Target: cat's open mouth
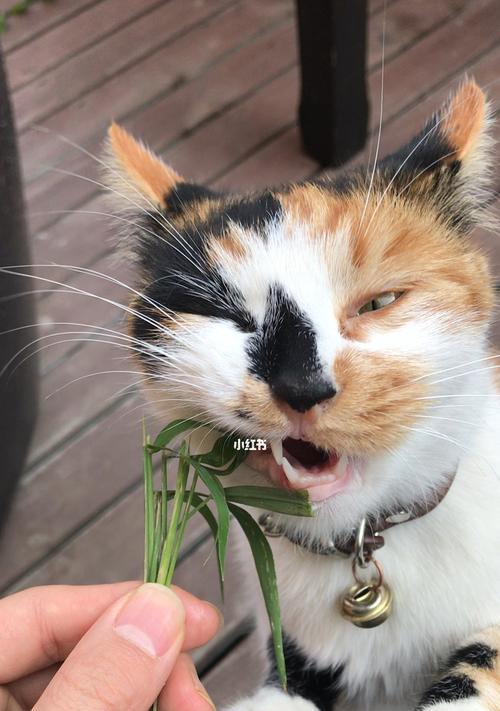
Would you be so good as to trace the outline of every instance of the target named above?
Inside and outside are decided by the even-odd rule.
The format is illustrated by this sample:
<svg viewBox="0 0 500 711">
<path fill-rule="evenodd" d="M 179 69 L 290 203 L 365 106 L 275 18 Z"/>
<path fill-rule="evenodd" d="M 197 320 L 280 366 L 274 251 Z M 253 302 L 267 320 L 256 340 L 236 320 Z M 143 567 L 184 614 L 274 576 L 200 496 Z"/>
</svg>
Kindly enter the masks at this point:
<svg viewBox="0 0 500 711">
<path fill-rule="evenodd" d="M 275 484 L 285 488 L 300 489 L 308 489 L 311 501 L 322 501 L 344 490 L 352 480 L 354 472 L 354 467 L 347 457 L 336 452 L 328 452 L 317 447 L 313 443 L 301 439 L 287 438 L 283 440 L 274 440 L 268 441 L 268 451 L 251 453 L 246 461 L 254 469 L 267 473 Z"/>
</svg>

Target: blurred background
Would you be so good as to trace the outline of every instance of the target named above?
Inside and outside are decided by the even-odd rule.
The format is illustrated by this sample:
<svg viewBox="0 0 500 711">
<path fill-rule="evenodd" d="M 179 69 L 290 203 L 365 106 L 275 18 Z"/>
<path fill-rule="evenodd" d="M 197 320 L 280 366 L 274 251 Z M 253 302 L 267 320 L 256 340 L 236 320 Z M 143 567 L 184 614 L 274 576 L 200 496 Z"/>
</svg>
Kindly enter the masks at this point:
<svg viewBox="0 0 500 711">
<path fill-rule="evenodd" d="M 127 290 L 115 280 L 133 284 L 133 273 L 116 258 L 116 241 L 123 227 L 108 217 L 96 160 L 109 122 L 114 118 L 152 147 L 186 177 L 217 188 L 246 189 L 319 175 L 324 168 L 303 150 L 296 116 L 300 90 L 296 9 L 293 0 L 51 0 L 26 3 L 24 14 L 9 13 L 14 0 L 0 0 L 0 10 L 6 23 L 1 36 L 18 142 L 27 221 L 27 242 L 34 265 L 33 273 L 44 280 L 21 278 L 14 289 L 3 273 L 3 293 L 36 290 L 37 332 L 32 331 L 26 342 L 43 337 L 19 356 L 16 363 L 37 349 L 30 388 L 39 389 L 37 422 L 9 516 L 4 512 L 0 547 L 0 593 L 45 583 L 92 583 L 141 577 L 143 543 L 141 421 L 145 411 L 127 355 L 96 327 L 123 329 L 123 312 L 114 304 L 127 302 Z M 410 138 L 467 73 L 488 89 L 495 111 L 500 107 L 500 3 L 496 0 L 386 0 L 367 0 L 366 86 L 371 108 L 366 146 L 349 160 L 350 165 L 373 157 L 379 120 L 384 24 L 385 56 L 381 154 L 391 151 Z M 196 657 L 205 683 L 218 705 L 252 688 L 263 670 L 251 633 L 252 601 L 244 601 L 230 557 L 224 612 L 227 624 L 219 637 Z M 209 533 L 200 521 L 189 531 L 176 581 L 202 597 L 219 602 L 217 578 Z M 35 398 L 11 396 L 0 404 L 4 414 L 3 456 L 8 454 L 7 425 L 27 439 L 35 411 Z M 496 275 L 500 264 L 499 239 L 479 229 L 473 237 L 489 252 Z M 14 233 L 6 227 L 15 216 L 17 233 L 24 230 L 19 206 L 3 213 L 2 236 Z M 21 308 L 22 300 L 9 299 L 0 307 L 6 317 Z M 29 253 L 23 247 L 16 262 L 4 255 L 2 264 L 25 263 Z M 0 369 L 10 356 L 0 338 Z M 13 186 L 5 177 L 9 165 L 0 176 L 4 191 Z M 23 318 L 33 320 L 28 303 Z M 153 433 L 162 424 L 150 419 Z"/>
</svg>

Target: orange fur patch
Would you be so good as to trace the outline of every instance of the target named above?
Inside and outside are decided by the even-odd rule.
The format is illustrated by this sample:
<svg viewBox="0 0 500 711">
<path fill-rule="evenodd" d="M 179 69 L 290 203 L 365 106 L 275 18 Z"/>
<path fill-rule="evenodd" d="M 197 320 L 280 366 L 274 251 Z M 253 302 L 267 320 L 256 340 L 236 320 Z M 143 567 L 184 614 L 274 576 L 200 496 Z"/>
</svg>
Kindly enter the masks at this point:
<svg viewBox="0 0 500 711">
<path fill-rule="evenodd" d="M 116 159 L 119 166 L 125 173 L 128 178 L 139 190 L 156 204 L 164 206 L 166 196 L 177 183 L 184 179 L 157 157 L 143 144 L 135 139 L 124 129 L 116 123 L 112 123 L 108 130 L 109 143 L 111 151 Z"/>
<path fill-rule="evenodd" d="M 406 428 L 414 423 L 416 414 L 424 407 L 423 401 L 419 400 L 428 391 L 424 380 L 416 380 L 424 374 L 422 367 L 405 359 L 360 352 L 350 349 L 341 353 L 334 362 L 334 376 L 340 390 L 318 423 L 317 443 L 323 447 L 328 443 L 343 452 L 350 454 L 372 454 L 386 450 L 395 445 L 408 434 Z"/>
<path fill-rule="evenodd" d="M 318 446 L 327 449 L 334 449 L 353 455 L 380 453 L 395 445 L 408 434 L 404 426 L 413 426 L 416 415 L 424 406 L 423 401 L 417 400 L 428 391 L 423 380 L 415 380 L 423 374 L 422 368 L 406 360 L 346 350 L 334 362 L 334 377 L 339 386 L 339 395 L 321 405 L 321 415 L 310 419 L 311 440 Z M 248 375 L 245 381 L 241 396 L 231 407 L 252 413 L 252 420 L 264 431 L 286 431 L 288 424 L 285 408 L 273 398 L 267 384 Z"/>
<path fill-rule="evenodd" d="M 445 108 L 443 113 L 445 117 L 442 124 L 442 131 L 448 143 L 456 150 L 456 154 L 446 159 L 450 162 L 456 159 L 462 160 L 469 155 L 481 133 L 484 123 L 486 112 L 486 104 L 485 95 L 474 81 L 469 81 L 462 85 Z"/>
<path fill-rule="evenodd" d="M 348 268 L 350 288 L 346 289 L 345 298 L 337 315 L 344 335 L 355 340 L 365 340 L 373 327 L 388 329 L 402 325 L 425 313 L 436 313 L 449 320 L 450 329 L 462 329 L 465 323 L 485 328 L 490 318 L 494 301 L 488 264 L 484 256 L 464 240 L 457 237 L 436 219 L 432 211 L 395 198 L 389 194 L 382 199 L 378 191 L 371 196 L 362 225 L 358 217 L 362 196 L 350 197 L 350 235 L 352 263 Z M 371 299 L 388 291 L 403 292 L 402 297 L 386 308 L 354 318 L 357 308 Z"/>
<path fill-rule="evenodd" d="M 267 430 L 285 429 L 288 425 L 288 421 L 285 415 L 277 406 L 271 395 L 269 387 L 266 383 L 252 376 L 248 375 L 244 381 L 240 397 L 232 406 L 235 410 L 247 411 L 252 413 L 254 419 L 264 431 Z"/>
</svg>

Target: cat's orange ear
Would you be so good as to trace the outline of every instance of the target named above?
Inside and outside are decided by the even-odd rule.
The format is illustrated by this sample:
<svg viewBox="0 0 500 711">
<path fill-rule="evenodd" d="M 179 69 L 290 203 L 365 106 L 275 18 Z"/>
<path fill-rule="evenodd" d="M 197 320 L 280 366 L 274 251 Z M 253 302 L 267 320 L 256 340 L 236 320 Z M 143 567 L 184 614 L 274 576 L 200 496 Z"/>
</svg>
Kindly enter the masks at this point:
<svg viewBox="0 0 500 711">
<path fill-rule="evenodd" d="M 183 178 L 157 156 L 141 142 L 133 138 L 124 128 L 113 122 L 108 129 L 107 158 L 106 162 L 109 166 L 106 177 L 111 189 L 133 202 L 141 196 L 154 205 L 164 207 L 166 197 L 179 182 L 183 182 Z"/>
<path fill-rule="evenodd" d="M 464 162 L 474 156 L 475 151 L 481 149 L 481 143 L 488 124 L 488 108 L 485 94 L 474 80 L 466 80 L 443 108 L 440 113 L 438 119 L 440 121 L 439 132 L 452 153 L 445 160 L 449 162 L 457 161 Z"/>
</svg>

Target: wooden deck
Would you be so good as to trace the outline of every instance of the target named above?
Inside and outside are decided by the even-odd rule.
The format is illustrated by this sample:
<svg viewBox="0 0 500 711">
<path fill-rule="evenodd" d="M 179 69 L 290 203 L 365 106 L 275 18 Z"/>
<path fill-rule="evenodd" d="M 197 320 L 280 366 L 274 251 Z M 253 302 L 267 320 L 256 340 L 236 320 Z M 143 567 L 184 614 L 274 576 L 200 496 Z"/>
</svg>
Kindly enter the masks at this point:
<svg viewBox="0 0 500 711">
<path fill-rule="evenodd" d="M 126 281 L 132 277 L 114 258 L 113 222 L 98 214 L 107 211 L 99 185 L 98 167 L 87 151 L 97 154 L 109 120 L 115 118 L 167 158 L 184 175 L 217 187 L 248 188 L 317 174 L 317 165 L 301 152 L 295 118 L 298 89 L 293 0 L 54 0 L 34 5 L 27 15 L 12 20 L 4 41 L 20 141 L 35 264 L 80 265 Z M 128 371 L 131 365 L 113 345 L 82 342 L 70 333 L 54 340 L 65 342 L 41 349 L 42 392 L 39 421 L 26 471 L 0 546 L 0 592 L 7 592 L 33 584 L 102 582 L 141 577 L 143 528 L 140 429 L 143 406 L 131 373 L 119 372 L 90 376 L 101 371 Z M 466 72 L 488 89 L 497 109 L 500 101 L 500 2 L 492 0 L 386 0 L 385 84 L 382 151 L 389 151 L 411 136 Z M 263 668 L 251 636 L 251 606 L 244 602 L 231 559 L 227 582 L 226 625 L 216 641 L 196 655 L 200 671 L 218 706 L 253 688 Z M 64 267 L 36 270 L 39 275 L 98 294 L 103 300 L 51 292 L 51 284 L 36 283 L 41 334 L 78 330 L 58 323 L 74 322 L 120 328 L 121 314 L 109 301 L 125 301 L 127 291 L 115 283 Z M 203 597 L 219 602 L 216 575 L 208 532 L 200 522 L 189 533 L 176 581 Z M 372 136 L 376 132 L 381 78 L 383 0 L 370 0 L 369 85 L 372 102 Z M 491 253 L 496 271 L 500 270 L 500 248 L 486 232 L 476 235 Z M 86 148 L 83 153 L 67 143 L 62 136 Z"/>
</svg>

